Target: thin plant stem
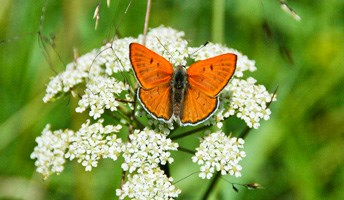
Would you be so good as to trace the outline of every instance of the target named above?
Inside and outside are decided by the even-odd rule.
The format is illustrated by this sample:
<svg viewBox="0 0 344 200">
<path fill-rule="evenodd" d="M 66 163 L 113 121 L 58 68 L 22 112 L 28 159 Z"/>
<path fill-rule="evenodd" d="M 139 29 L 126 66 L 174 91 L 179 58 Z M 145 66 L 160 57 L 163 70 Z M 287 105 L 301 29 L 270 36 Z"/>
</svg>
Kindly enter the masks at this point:
<svg viewBox="0 0 344 200">
<path fill-rule="evenodd" d="M 197 172 L 194 172 L 188 175 L 187 176 L 182 178 L 178 180 L 173 183 L 174 185 L 182 181 L 195 174 L 199 173 L 199 171 L 195 171 Z"/>
<path fill-rule="evenodd" d="M 179 147 L 178 150 L 188 153 L 194 155 L 195 153 L 196 152 L 182 147 Z"/>
<path fill-rule="evenodd" d="M 143 39 L 142 43 L 145 47 L 146 41 L 146 37 L 148 29 L 150 15 L 151 7 L 151 0 L 147 0 L 147 4 L 146 13 L 144 27 L 143 35 Z"/>
<path fill-rule="evenodd" d="M 208 126 L 201 126 L 201 127 L 191 130 L 175 136 L 171 137 L 172 140 L 174 140 L 182 138 L 196 133 L 200 131 L 205 130 L 209 128 Z"/>
<path fill-rule="evenodd" d="M 121 183 L 121 190 L 125 182 L 126 175 L 126 171 L 122 170 Z"/>
<path fill-rule="evenodd" d="M 201 199 L 204 200 L 206 200 L 209 196 L 211 192 L 217 183 L 221 175 L 221 173 L 219 172 L 217 172 L 209 185 L 206 191 L 203 195 Z"/>
<path fill-rule="evenodd" d="M 225 9 L 225 0 L 214 0 L 213 2 L 212 25 L 212 41 L 215 42 L 219 43 L 223 43 L 224 39 L 224 27 Z"/>
<path fill-rule="evenodd" d="M 253 129 L 251 128 L 247 126 L 246 126 L 244 130 L 240 133 L 239 138 L 245 139 L 248 134 L 248 133 Z"/>
</svg>

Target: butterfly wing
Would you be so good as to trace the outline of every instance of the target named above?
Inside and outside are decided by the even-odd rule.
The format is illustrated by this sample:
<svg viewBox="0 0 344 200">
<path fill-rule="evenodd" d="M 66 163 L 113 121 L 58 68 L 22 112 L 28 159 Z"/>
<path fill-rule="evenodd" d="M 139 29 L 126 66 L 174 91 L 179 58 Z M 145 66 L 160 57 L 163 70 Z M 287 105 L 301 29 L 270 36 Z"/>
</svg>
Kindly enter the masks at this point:
<svg viewBox="0 0 344 200">
<path fill-rule="evenodd" d="M 210 117 L 218 107 L 219 101 L 217 96 L 221 91 L 227 84 L 234 73 L 236 66 L 237 55 L 228 53 L 201 61 L 195 63 L 190 66 L 187 72 L 188 78 L 188 85 L 185 96 L 184 101 L 183 111 L 181 113 L 180 120 L 183 125 L 196 125 L 202 122 Z"/>
<path fill-rule="evenodd" d="M 136 77 L 141 86 L 146 89 L 151 89 L 162 84 L 170 83 L 172 76 L 173 72 L 173 68 L 171 63 L 161 56 L 150 50 L 144 46 L 140 44 L 136 43 L 131 43 L 129 49 L 130 47 L 130 53 L 129 57 Z"/>
<path fill-rule="evenodd" d="M 139 88 L 138 93 L 138 95 L 139 99 L 146 110 L 153 115 L 153 117 L 166 122 L 170 120 L 172 116 L 173 110 L 172 112 L 171 97 L 171 93 L 169 84 L 162 84 L 162 85 L 149 89 Z"/>
<path fill-rule="evenodd" d="M 202 92 L 211 97 L 216 97 L 227 84 L 234 73 L 236 67 L 236 63 L 237 57 L 235 54 L 228 53 L 224 54 L 218 56 L 194 63 L 189 67 L 187 72 L 188 76 L 188 83 Z"/>
<path fill-rule="evenodd" d="M 173 68 L 171 64 L 166 59 L 152 51 L 142 45 L 135 43 L 131 43 L 129 49 L 130 47 L 130 53 L 129 57 L 136 77 L 142 88 L 139 88 L 137 94 L 140 101 L 146 111 L 150 113 L 153 117 L 164 121 L 168 121 L 172 116 L 173 111 L 172 110 L 171 99 L 170 82 L 172 78 L 173 72 Z"/>
<path fill-rule="evenodd" d="M 207 95 L 191 85 L 187 88 L 185 96 L 183 110 L 181 113 L 180 120 L 183 126 L 184 125 L 196 125 L 200 123 L 209 118 L 212 114 L 217 108 L 218 106 L 218 102 L 219 102 L 217 97 L 211 97 Z"/>
</svg>

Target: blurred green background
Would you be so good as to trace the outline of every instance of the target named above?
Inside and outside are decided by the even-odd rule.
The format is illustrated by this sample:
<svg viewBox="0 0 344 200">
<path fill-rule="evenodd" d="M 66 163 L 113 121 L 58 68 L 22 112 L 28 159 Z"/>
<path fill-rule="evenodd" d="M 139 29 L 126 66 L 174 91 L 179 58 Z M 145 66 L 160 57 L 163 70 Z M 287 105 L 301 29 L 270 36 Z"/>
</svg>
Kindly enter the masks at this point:
<svg viewBox="0 0 344 200">
<path fill-rule="evenodd" d="M 278 101 L 271 105 L 272 112 L 271 119 L 263 122 L 258 130 L 252 130 L 246 140 L 245 148 L 247 156 L 243 162 L 242 178 L 225 177 L 230 181 L 240 183 L 258 182 L 266 189 L 252 191 L 238 186 L 239 192 L 235 192 L 230 184 L 221 179 L 213 190 L 209 199 L 344 199 L 344 14 L 344 0 L 317 1 L 307 0 L 291 0 L 287 2 L 303 19 L 298 22 L 281 10 L 278 0 L 216 0 L 212 1 L 190 0 L 159 1 L 153 0 L 150 27 L 156 27 L 162 24 L 185 32 L 191 45 L 198 46 L 207 41 L 221 42 L 246 54 L 251 59 L 256 61 L 257 71 L 245 76 L 253 76 L 271 92 L 278 86 Z M 39 45 L 39 41 L 36 33 L 39 29 L 43 1 L 12 0 L 1 0 L 0 17 L 0 199 L 115 199 L 115 189 L 120 183 L 120 169 L 118 164 L 108 160 L 103 161 L 90 173 L 86 173 L 83 168 L 75 162 L 69 162 L 61 176 L 54 175 L 45 181 L 35 171 L 34 161 L 29 158 L 35 144 L 35 139 L 47 123 L 51 123 L 53 129 L 70 128 L 76 130 L 84 120 L 84 116 L 74 114 L 75 100 L 65 98 L 53 103 L 45 104 L 41 101 L 45 91 L 45 85 L 54 74 L 63 70 L 65 65 L 73 60 L 73 48 L 77 49 L 80 55 L 99 47 L 111 38 L 116 26 L 121 37 L 135 36 L 142 33 L 146 6 L 146 1 L 133 0 L 128 12 L 124 15 L 128 1 L 111 1 L 110 9 L 106 7 L 106 1 L 102 1 L 98 30 L 94 30 L 93 13 L 98 1 L 68 0 L 56 1 L 48 0 L 41 30 L 45 46 Z M 199 199 L 205 190 L 210 181 L 200 180 L 195 174 L 176 185 L 183 190 L 180 199 Z M 178 180 L 197 170 L 197 166 L 190 161 L 191 155 L 176 153 L 174 162 L 171 168 L 174 179 Z M 198 136 L 181 142 L 182 146 L 192 148 L 198 145 Z M 241 129 L 237 129 L 233 134 L 238 135 Z"/>
</svg>

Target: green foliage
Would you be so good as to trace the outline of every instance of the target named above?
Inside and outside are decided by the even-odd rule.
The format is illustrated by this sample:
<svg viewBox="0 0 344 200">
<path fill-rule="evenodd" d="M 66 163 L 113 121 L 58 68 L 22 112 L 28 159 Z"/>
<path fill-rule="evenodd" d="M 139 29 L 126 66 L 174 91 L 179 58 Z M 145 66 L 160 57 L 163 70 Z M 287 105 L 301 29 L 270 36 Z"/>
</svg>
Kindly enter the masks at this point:
<svg viewBox="0 0 344 200">
<path fill-rule="evenodd" d="M 230 183 L 220 180 L 210 199 L 339 199 L 344 196 L 344 156 L 343 152 L 344 106 L 344 6 L 343 0 L 319 1 L 300 0 L 286 2 L 303 18 L 298 22 L 281 10 L 278 1 L 243 1 L 239 0 L 227 1 L 176 1 L 153 1 L 151 14 L 150 28 L 162 24 L 184 31 L 191 44 L 198 45 L 214 40 L 223 42 L 256 60 L 258 69 L 255 78 L 272 92 L 278 86 L 278 101 L 271 105 L 272 114 L 270 120 L 263 123 L 260 129 L 251 131 L 245 144 L 247 155 L 243 162 L 243 177 L 239 179 L 230 178 L 230 181 L 241 183 L 259 182 L 265 189 L 260 190 L 250 190 L 236 186 L 240 192 L 234 192 Z M 43 1 L 6 1 L 1 2 L 0 15 L 0 112 L 0 198 L 57 199 L 115 199 L 115 189 L 120 183 L 120 169 L 118 162 L 104 161 L 90 173 L 85 172 L 81 166 L 73 162 L 67 164 L 64 172 L 60 176 L 54 175 L 43 183 L 42 177 L 34 172 L 34 161 L 30 159 L 30 154 L 36 144 L 35 139 L 47 123 L 51 123 L 54 129 L 78 127 L 84 120 L 84 116 L 74 113 L 75 101 L 67 97 L 54 103 L 44 104 L 42 100 L 49 77 L 63 70 L 66 63 L 73 61 L 73 48 L 77 49 L 80 55 L 100 46 L 106 41 L 111 40 L 116 26 L 120 36 L 136 36 L 143 31 L 146 1 L 134 1 L 126 14 L 124 14 L 128 1 L 112 1 L 109 9 L 102 0 L 98 29 L 94 30 L 93 13 L 97 2 L 81 1 L 47 1 L 41 32 L 46 45 L 46 49 L 40 44 L 36 33 L 39 29 Z M 196 174 L 177 184 L 183 190 L 181 199 L 198 199 L 211 181 L 200 180 Z M 173 167 L 174 180 L 178 180 L 197 170 L 194 166 L 187 167 L 183 163 L 192 157 L 178 154 Z M 228 130 L 235 130 L 234 135 L 239 135 L 240 129 L 228 127 Z M 213 19 L 224 20 L 220 24 Z M 223 2 L 225 6 L 217 8 Z M 55 44 L 53 49 L 49 44 Z M 198 141 L 197 137 L 190 138 Z M 212 12 L 219 12 L 222 16 Z"/>
</svg>

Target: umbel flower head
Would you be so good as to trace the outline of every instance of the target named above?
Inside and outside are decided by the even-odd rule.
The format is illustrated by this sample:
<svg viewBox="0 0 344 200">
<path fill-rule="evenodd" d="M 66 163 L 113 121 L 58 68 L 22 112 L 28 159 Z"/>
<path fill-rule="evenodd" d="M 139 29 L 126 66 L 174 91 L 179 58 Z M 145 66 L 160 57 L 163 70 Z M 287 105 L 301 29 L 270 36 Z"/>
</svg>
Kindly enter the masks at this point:
<svg viewBox="0 0 344 200">
<path fill-rule="evenodd" d="M 221 172 L 222 176 L 228 174 L 238 177 L 242 176 L 240 172 L 242 168 L 238 163 L 247 155 L 240 149 L 243 149 L 244 140 L 240 138 L 230 137 L 226 136 L 223 132 L 219 131 L 206 136 L 201 143 L 200 147 L 198 147 L 195 156 L 192 157 L 193 162 L 198 163 L 201 167 L 199 176 L 204 179 L 210 179 L 215 171 Z"/>
<path fill-rule="evenodd" d="M 63 171 L 66 160 L 75 160 L 83 165 L 87 172 L 98 166 L 99 159 L 109 158 L 117 162 L 120 155 L 124 158 L 121 167 L 127 176 L 122 187 L 117 189 L 116 193 L 119 198 L 148 199 L 155 197 L 163 199 L 175 199 L 181 191 L 173 183 L 173 178 L 166 175 L 159 167 L 174 162 L 171 151 L 177 151 L 178 145 L 168 134 L 179 125 L 158 121 L 151 117 L 136 100 L 136 83 L 129 58 L 129 45 L 134 42 L 139 43 L 144 36 L 140 35 L 136 38 L 115 39 L 111 44 L 107 44 L 84 55 L 67 65 L 65 70 L 51 79 L 47 86 L 43 102 L 51 102 L 77 91 L 78 105 L 74 110 L 78 113 L 87 113 L 89 119 L 81 125 L 80 130 L 57 130 L 53 131 L 49 125 L 42 131 L 42 135 L 36 138 L 37 145 L 31 155 L 31 159 L 36 159 L 37 172 L 41 173 L 46 178 L 55 173 L 59 174 Z M 237 55 L 237 65 L 235 73 L 231 81 L 222 91 L 219 96 L 221 102 L 218 109 L 213 116 L 200 125 L 212 127 L 213 133 L 209 134 L 203 139 L 191 161 L 200 165 L 200 178 L 209 178 L 216 172 L 232 175 L 236 177 L 241 176 L 241 167 L 240 162 L 245 156 L 243 149 L 244 139 L 230 137 L 221 130 L 225 120 L 231 117 L 236 117 L 244 121 L 249 128 L 258 128 L 262 119 L 268 120 L 271 112 L 267 105 L 275 98 L 269 92 L 252 77 L 245 78 L 245 72 L 252 72 L 257 69 L 254 62 L 236 50 L 217 44 L 210 43 L 203 47 L 189 47 L 183 32 L 161 26 L 149 31 L 146 38 L 146 47 L 165 58 L 174 65 L 187 65 L 186 59 L 202 60 L 225 53 L 233 53 Z"/>
<path fill-rule="evenodd" d="M 123 198 L 128 197 L 131 199 L 140 199 L 144 200 L 155 199 L 170 199 L 177 198 L 181 190 L 172 185 L 173 179 L 172 177 L 168 178 L 161 169 L 157 168 L 153 169 L 150 169 L 141 173 L 130 175 L 128 177 L 128 181 L 123 185 L 122 189 L 116 189 L 116 195 L 121 199 L 125 199 Z"/>
</svg>

